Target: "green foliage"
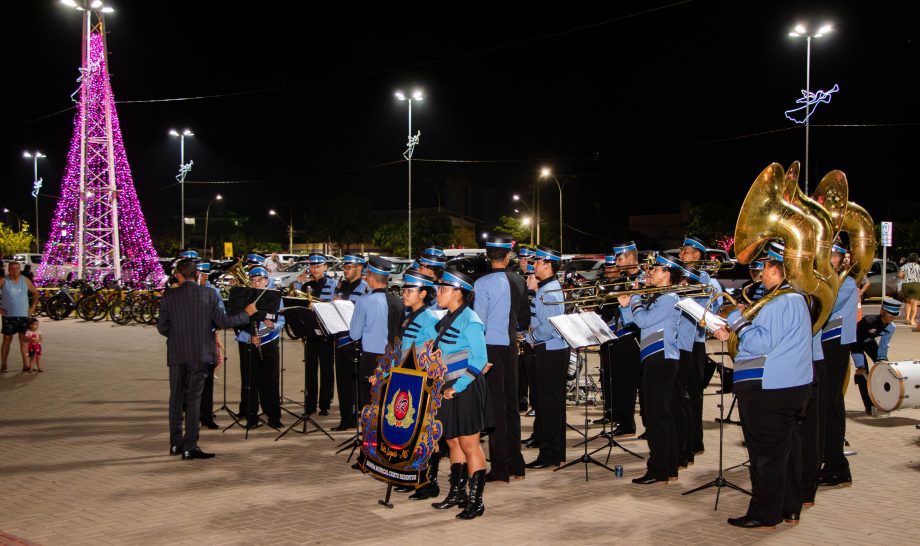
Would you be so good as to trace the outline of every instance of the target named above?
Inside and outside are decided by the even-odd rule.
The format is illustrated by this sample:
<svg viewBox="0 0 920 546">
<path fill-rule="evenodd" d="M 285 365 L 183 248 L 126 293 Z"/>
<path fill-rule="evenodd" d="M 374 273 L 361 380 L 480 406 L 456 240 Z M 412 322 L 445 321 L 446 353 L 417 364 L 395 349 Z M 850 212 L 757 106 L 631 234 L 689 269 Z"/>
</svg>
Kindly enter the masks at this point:
<svg viewBox="0 0 920 546">
<path fill-rule="evenodd" d="M 33 235 L 29 233 L 29 226 L 27 222 L 22 222 L 20 231 L 15 231 L 10 227 L 5 224 L 0 224 L 0 255 L 5 256 L 9 256 L 19 253 L 25 253 L 29 252 L 33 239 Z"/>
<path fill-rule="evenodd" d="M 740 205 L 734 203 L 711 201 L 691 206 L 689 210 L 690 222 L 687 229 L 688 235 L 699 237 L 708 247 L 714 245 L 717 240 L 734 234 L 737 215 Z"/>
<path fill-rule="evenodd" d="M 497 224 L 492 230 L 497 234 L 508 236 L 519 242 L 529 243 L 530 239 L 531 229 L 529 225 L 525 226 L 519 217 L 501 215 Z"/>
<path fill-rule="evenodd" d="M 435 214 L 424 214 L 413 218 L 413 252 L 415 253 L 428 246 L 438 246 L 445 247 L 462 244 L 462 237 L 456 234 L 449 217 Z M 404 220 L 396 220 L 380 224 L 371 237 L 371 242 L 376 246 L 388 249 L 396 256 L 408 256 L 408 222 Z M 476 246 L 474 241 L 471 246 Z"/>
</svg>

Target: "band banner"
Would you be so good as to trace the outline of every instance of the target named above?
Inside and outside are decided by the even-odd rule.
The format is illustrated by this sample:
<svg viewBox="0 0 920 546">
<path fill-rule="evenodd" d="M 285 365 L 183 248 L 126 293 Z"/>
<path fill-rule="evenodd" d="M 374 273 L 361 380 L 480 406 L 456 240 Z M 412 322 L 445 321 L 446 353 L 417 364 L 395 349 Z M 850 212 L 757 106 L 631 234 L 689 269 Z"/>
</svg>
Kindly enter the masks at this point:
<svg viewBox="0 0 920 546">
<path fill-rule="evenodd" d="M 442 424 L 435 418 L 441 403 L 441 393 L 446 366 L 442 363 L 440 350 L 432 351 L 430 340 L 418 354 L 413 346 L 404 357 L 388 345 L 386 353 L 379 359 L 374 384 L 371 390 L 371 403 L 362 409 L 360 425 L 364 436 L 358 461 L 363 471 L 382 481 L 396 485 L 420 487 L 428 483 L 427 470 L 428 462 L 442 433 Z M 394 342 L 397 347 L 401 344 L 398 337 Z"/>
</svg>

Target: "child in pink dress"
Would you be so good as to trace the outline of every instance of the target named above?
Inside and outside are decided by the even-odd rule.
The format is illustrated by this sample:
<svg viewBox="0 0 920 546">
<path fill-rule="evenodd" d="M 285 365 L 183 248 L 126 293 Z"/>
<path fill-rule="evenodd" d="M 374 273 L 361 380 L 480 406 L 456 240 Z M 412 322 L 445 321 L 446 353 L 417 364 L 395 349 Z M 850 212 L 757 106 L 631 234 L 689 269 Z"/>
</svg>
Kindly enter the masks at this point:
<svg viewBox="0 0 920 546">
<path fill-rule="evenodd" d="M 30 374 L 33 370 L 33 366 L 38 373 L 43 371 L 40 367 L 40 359 L 42 351 L 41 344 L 43 340 L 42 335 L 39 329 L 39 321 L 32 317 L 29 321 L 29 330 L 24 335 L 28 343 L 29 369 Z"/>
</svg>

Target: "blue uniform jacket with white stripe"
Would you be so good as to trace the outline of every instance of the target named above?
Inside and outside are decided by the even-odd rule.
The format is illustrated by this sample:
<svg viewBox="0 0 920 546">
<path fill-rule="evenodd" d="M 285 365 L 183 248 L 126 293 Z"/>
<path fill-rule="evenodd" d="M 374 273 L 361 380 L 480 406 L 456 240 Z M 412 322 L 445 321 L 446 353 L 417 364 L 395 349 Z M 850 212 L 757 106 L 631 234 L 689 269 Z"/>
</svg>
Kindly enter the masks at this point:
<svg viewBox="0 0 920 546">
<path fill-rule="evenodd" d="M 811 319 L 807 303 L 802 295 L 797 293 L 787 293 L 775 297 L 763 307 L 752 321 L 743 318 L 739 311 L 732 312 L 728 318 L 729 327 L 739 336 L 739 352 L 735 358 L 733 379 L 735 392 L 743 388 L 760 388 L 767 390 L 789 388 L 809 384 L 813 381 L 812 352 L 813 339 Z"/>
<path fill-rule="evenodd" d="M 447 371 L 444 377 L 445 385 L 451 386 L 457 393 L 461 392 L 481 374 L 488 360 L 485 339 L 485 330 L 483 322 L 473 310 L 464 304 L 452 313 L 448 313 L 438 324 L 439 330 L 437 348 L 441 350 L 443 363 L 447 366 Z"/>
<path fill-rule="evenodd" d="M 679 300 L 678 295 L 671 293 L 666 293 L 654 298 L 649 305 L 644 304 L 639 295 L 632 295 L 628 307 L 622 309 L 623 319 L 625 323 L 633 323 L 641 328 L 640 339 L 640 356 L 642 360 L 663 351 L 665 358 L 678 360 L 680 356 L 678 344 L 678 331 L 681 312 L 676 306 Z"/>
<path fill-rule="evenodd" d="M 840 344 L 845 345 L 856 342 L 856 333 L 858 298 L 858 289 L 854 279 L 848 275 L 841 285 L 831 314 L 822 332 L 822 341 L 827 341 L 839 338 Z"/>
<path fill-rule="evenodd" d="M 545 342 L 545 350 L 560 350 L 568 347 L 566 342 L 555 328 L 549 321 L 550 317 L 564 314 L 564 305 L 557 303 L 543 303 L 543 301 L 550 302 L 562 302 L 564 297 L 561 291 L 561 285 L 554 276 L 541 281 L 533 299 L 535 312 L 531 322 L 531 330 L 525 338 L 533 347 Z"/>
</svg>

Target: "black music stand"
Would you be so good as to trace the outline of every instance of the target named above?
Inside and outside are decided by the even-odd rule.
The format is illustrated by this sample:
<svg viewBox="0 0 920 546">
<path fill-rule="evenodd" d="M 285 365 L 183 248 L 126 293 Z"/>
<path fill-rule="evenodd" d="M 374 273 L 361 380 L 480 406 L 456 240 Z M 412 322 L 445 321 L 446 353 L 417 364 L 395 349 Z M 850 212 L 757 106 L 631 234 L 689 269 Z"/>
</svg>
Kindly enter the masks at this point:
<svg viewBox="0 0 920 546">
<path fill-rule="evenodd" d="M 339 449 L 335 452 L 338 454 L 352 447 L 346 462 L 350 461 L 356 449 L 360 448 L 362 444 L 361 433 L 361 424 L 359 420 L 360 414 L 358 407 L 359 402 L 358 398 L 361 350 L 358 346 L 358 341 L 353 341 L 355 348 L 353 352 L 352 362 L 354 372 L 353 376 L 354 398 L 355 402 L 354 407 L 356 427 L 356 431 L 354 435 L 338 445 Z"/>
<path fill-rule="evenodd" d="M 576 464 L 585 463 L 585 480 L 589 481 L 588 468 L 589 463 L 603 468 L 615 474 L 615 470 L 593 458 L 591 453 L 588 452 L 588 441 L 583 442 L 584 448 L 584 452 L 582 456 L 554 470 L 554 473 Z M 587 438 L 590 423 L 587 400 L 584 406 L 584 433 L 578 432 Z M 585 383 L 587 386 L 588 367 L 585 358 L 582 371 L 585 378 Z M 573 348 L 578 354 L 579 348 Z"/>
<path fill-rule="evenodd" d="M 716 487 L 717 491 L 714 510 L 717 510 L 722 487 L 727 487 L 742 493 L 752 496 L 752 493 L 740 487 L 725 479 L 723 465 L 724 429 L 725 420 L 724 417 L 724 391 L 725 387 L 724 376 L 724 360 L 725 354 L 723 341 L 719 373 L 720 377 L 720 402 L 719 407 L 720 411 L 719 426 L 720 433 L 719 444 L 719 469 L 718 474 L 713 480 L 695 488 L 685 492 L 681 495 L 689 495 L 712 487 Z M 743 463 L 731 468 L 736 468 L 745 464 Z"/>
<path fill-rule="evenodd" d="M 219 412 L 224 410 L 233 421 L 237 421 L 237 416 L 227 405 L 227 368 L 228 358 L 227 333 L 227 329 L 223 329 L 223 359 L 222 357 L 224 373 L 222 371 L 223 379 L 223 404 L 215 411 Z"/>
<path fill-rule="evenodd" d="M 289 432 L 293 431 L 305 435 L 317 432 L 321 432 L 333 442 L 334 438 L 329 433 L 308 414 L 307 407 L 307 383 L 306 362 L 304 362 L 305 367 L 304 374 L 304 390 L 303 388 L 304 400 L 302 406 L 302 411 L 299 416 L 282 405 L 281 409 L 298 419 L 285 430 L 278 435 L 275 439 L 276 442 L 283 437 Z M 314 428 L 307 431 L 307 425 L 308 421 Z M 303 425 L 300 430 L 295 430 L 299 425 Z M 322 322 L 317 320 L 318 324 L 319 322 L 322 328 Z M 302 405 L 298 402 L 293 402 L 299 405 Z"/>
<path fill-rule="evenodd" d="M 724 418 L 720 417 L 715 419 L 715 422 L 722 422 L 729 424 L 741 425 L 741 420 L 733 420 L 731 417 L 737 403 L 737 399 L 733 393 L 732 401 L 729 408 L 728 413 Z M 724 385 L 724 378 L 721 378 L 725 372 L 724 368 L 721 364 L 717 364 L 719 372 L 721 384 Z M 718 354 L 724 357 L 725 352 L 713 353 Z M 723 393 L 721 388 L 719 394 Z"/>
</svg>

